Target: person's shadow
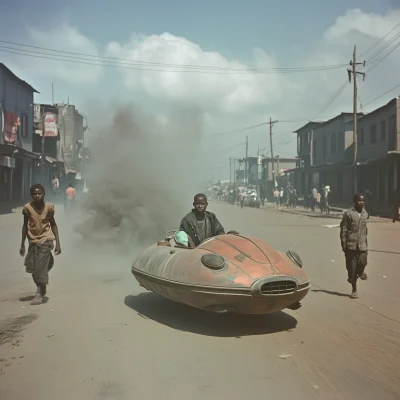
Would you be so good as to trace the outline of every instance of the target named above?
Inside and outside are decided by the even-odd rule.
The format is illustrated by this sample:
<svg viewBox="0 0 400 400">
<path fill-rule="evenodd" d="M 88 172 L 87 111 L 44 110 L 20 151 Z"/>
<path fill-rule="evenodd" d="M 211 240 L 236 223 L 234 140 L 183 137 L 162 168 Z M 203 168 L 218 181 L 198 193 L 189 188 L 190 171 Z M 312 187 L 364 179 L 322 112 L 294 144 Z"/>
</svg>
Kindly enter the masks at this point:
<svg viewBox="0 0 400 400">
<path fill-rule="evenodd" d="M 19 298 L 19 301 L 24 302 L 28 302 L 32 301 L 35 297 L 34 295 L 32 295 L 28 296 Z M 49 300 L 49 299 L 46 295 L 43 299 L 43 300 L 42 304 L 46 304 Z"/>
<path fill-rule="evenodd" d="M 323 293 L 339 297 L 350 297 L 350 294 L 346 294 L 334 291 L 325 290 L 321 289 L 317 290 L 318 289 L 315 289 L 311 291 L 317 293 Z"/>
<path fill-rule="evenodd" d="M 283 311 L 266 315 L 219 314 L 205 311 L 177 303 L 171 301 L 151 292 L 147 292 L 136 295 L 130 295 L 125 297 L 125 305 L 136 311 L 142 318 L 149 319 L 178 330 L 185 331 L 201 335 L 220 337 L 235 337 L 268 334 L 291 330 L 295 328 L 298 320 Z"/>
</svg>

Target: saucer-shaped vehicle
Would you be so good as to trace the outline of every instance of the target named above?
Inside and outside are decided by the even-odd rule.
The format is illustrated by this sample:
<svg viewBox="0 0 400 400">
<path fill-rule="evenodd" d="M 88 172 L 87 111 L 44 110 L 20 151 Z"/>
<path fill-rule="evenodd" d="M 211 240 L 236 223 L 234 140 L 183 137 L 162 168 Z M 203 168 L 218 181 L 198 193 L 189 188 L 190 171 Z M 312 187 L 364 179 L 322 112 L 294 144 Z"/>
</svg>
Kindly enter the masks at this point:
<svg viewBox="0 0 400 400">
<path fill-rule="evenodd" d="M 182 303 L 197 308 L 213 312 L 233 312 L 245 314 L 267 314 L 288 308 L 293 309 L 300 307 L 300 302 L 308 293 L 310 286 L 309 280 L 303 269 L 300 257 L 293 250 L 284 253 L 273 248 L 265 242 L 257 239 L 233 234 L 220 235 L 206 240 L 195 248 L 180 246 L 174 239 L 176 232 L 172 231 L 166 235 L 165 240 L 151 246 L 138 255 L 132 266 L 132 272 L 141 286 L 175 302 Z"/>
</svg>

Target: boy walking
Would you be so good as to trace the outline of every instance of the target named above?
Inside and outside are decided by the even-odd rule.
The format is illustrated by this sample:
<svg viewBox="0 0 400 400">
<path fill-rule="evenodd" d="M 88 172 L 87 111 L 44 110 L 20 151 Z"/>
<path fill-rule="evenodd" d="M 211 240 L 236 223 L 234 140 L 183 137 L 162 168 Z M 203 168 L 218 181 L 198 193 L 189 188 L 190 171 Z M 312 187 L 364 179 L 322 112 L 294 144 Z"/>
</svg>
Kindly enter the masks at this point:
<svg viewBox="0 0 400 400">
<path fill-rule="evenodd" d="M 25 205 L 22 212 L 24 219 L 22 230 L 22 238 L 20 252 L 22 258 L 25 254 L 25 241 L 28 237 L 29 246 L 24 265 L 28 273 L 32 274 L 33 280 L 37 287 L 36 295 L 30 304 L 34 305 L 38 305 L 42 303 L 46 292 L 46 287 L 49 282 L 49 278 L 48 274 L 54 263 L 54 259 L 52 253 L 54 246 L 52 241 L 56 240 L 55 253 L 57 256 L 61 251 L 58 229 L 54 218 L 55 208 L 53 204 L 44 201 L 45 191 L 43 186 L 39 184 L 35 184 L 30 189 L 30 193 L 33 201 Z"/>
<path fill-rule="evenodd" d="M 367 225 L 368 213 L 364 210 L 365 200 L 364 196 L 360 194 L 356 194 L 354 197 L 354 206 L 350 209 L 345 211 L 340 225 L 340 236 L 342 249 L 345 255 L 346 263 L 346 267 L 348 274 L 348 281 L 352 286 L 352 293 L 350 297 L 354 299 L 358 298 L 357 287 L 357 279 L 367 280 L 367 275 L 364 271 L 367 264 L 368 246 L 367 234 L 368 232 Z"/>
</svg>

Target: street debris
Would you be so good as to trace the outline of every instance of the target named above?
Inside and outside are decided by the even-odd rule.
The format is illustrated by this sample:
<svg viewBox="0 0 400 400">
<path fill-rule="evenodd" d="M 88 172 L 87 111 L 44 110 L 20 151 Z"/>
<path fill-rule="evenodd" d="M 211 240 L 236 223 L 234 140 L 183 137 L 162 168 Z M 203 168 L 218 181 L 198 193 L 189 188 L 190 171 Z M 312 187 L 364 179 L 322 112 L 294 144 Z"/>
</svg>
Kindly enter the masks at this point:
<svg viewBox="0 0 400 400">
<path fill-rule="evenodd" d="M 47 335 L 47 337 L 53 337 L 54 335 L 55 334 L 51 334 Z"/>
<path fill-rule="evenodd" d="M 283 359 L 287 359 L 291 357 L 291 355 L 289 354 L 282 354 L 284 355 L 279 355 L 279 358 Z"/>
</svg>

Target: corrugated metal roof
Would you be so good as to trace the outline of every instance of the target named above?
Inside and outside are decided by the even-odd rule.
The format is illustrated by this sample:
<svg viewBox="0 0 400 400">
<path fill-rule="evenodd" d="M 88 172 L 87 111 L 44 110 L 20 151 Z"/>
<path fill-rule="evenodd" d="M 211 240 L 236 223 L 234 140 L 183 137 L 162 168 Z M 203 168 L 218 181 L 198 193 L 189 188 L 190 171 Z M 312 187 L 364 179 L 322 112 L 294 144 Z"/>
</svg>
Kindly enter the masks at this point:
<svg viewBox="0 0 400 400">
<path fill-rule="evenodd" d="M 1 63 L 0 64 L 0 69 L 2 69 L 6 74 L 10 76 L 21 84 L 27 87 L 36 93 L 40 93 L 25 81 L 21 79 L 12 72 L 5 64 Z"/>
</svg>

